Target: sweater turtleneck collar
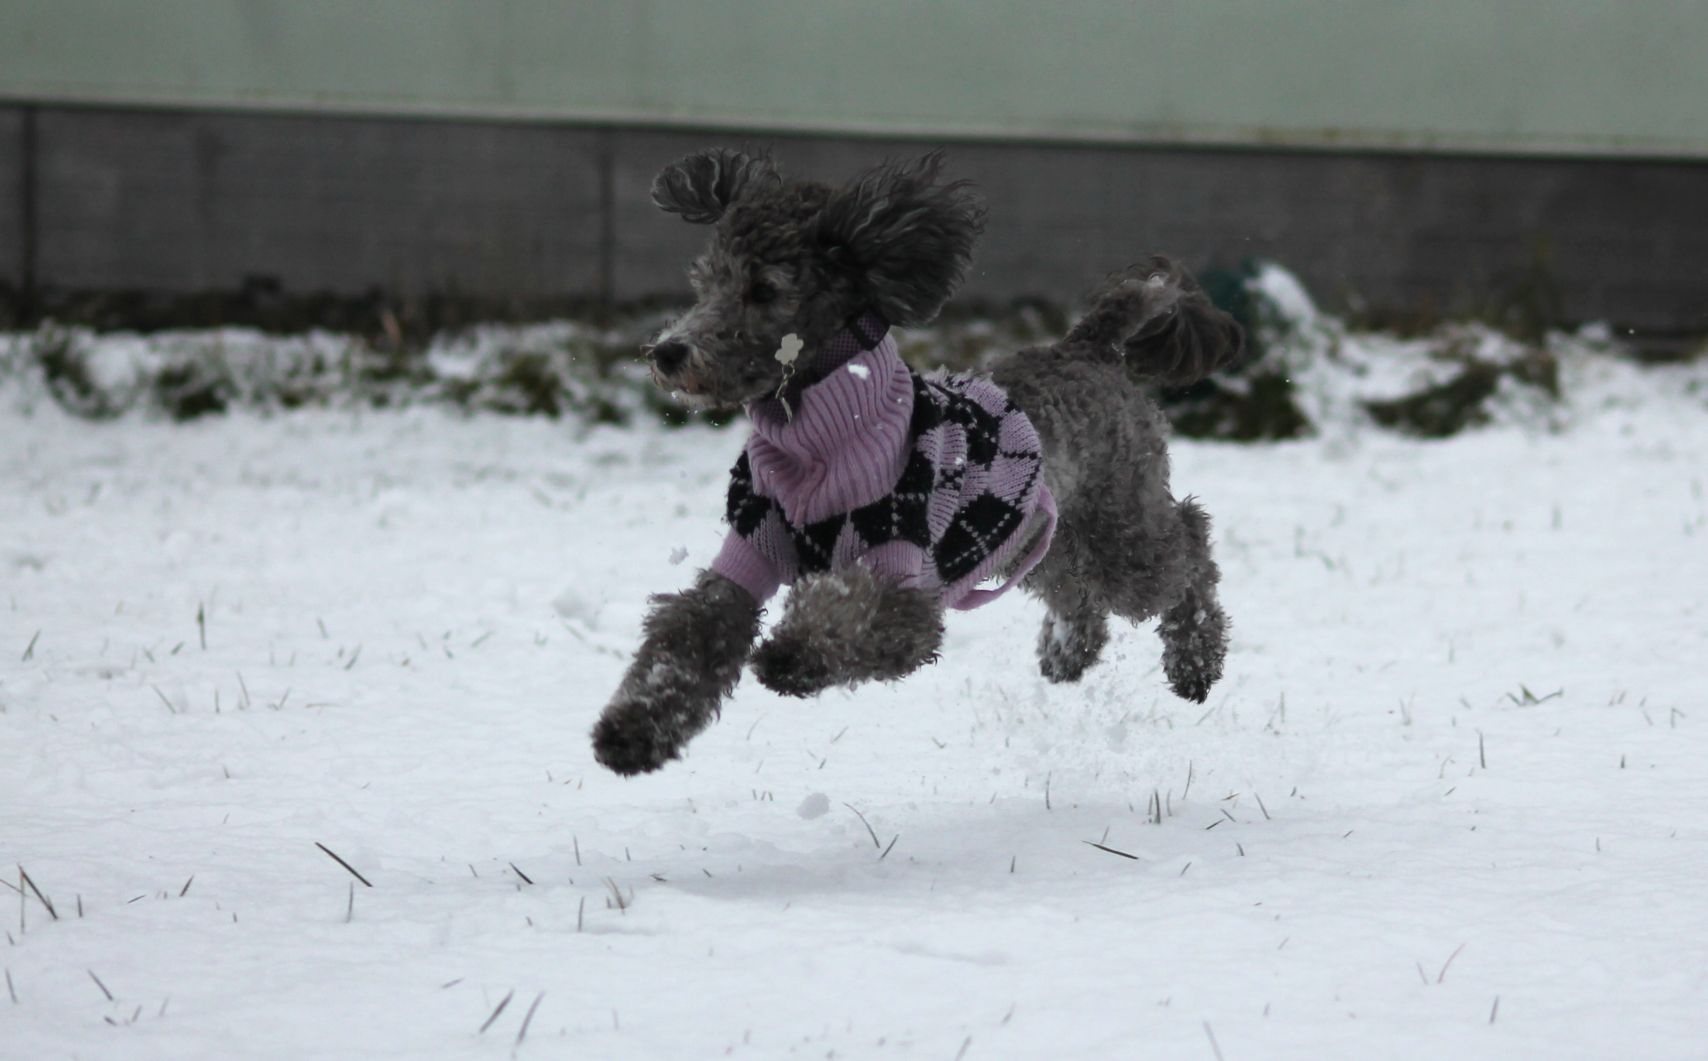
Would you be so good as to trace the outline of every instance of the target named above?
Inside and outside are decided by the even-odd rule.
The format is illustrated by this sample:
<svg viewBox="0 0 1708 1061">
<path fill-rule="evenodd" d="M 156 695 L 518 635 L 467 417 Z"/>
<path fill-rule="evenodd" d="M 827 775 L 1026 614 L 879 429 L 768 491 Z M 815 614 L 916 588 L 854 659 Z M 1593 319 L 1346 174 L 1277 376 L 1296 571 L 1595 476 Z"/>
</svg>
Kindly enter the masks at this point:
<svg viewBox="0 0 1708 1061">
<path fill-rule="evenodd" d="M 748 411 L 755 419 L 774 417 L 787 420 L 799 405 L 801 394 L 823 380 L 863 352 L 877 349 L 888 335 L 889 325 L 881 315 L 873 310 L 867 310 L 850 319 L 843 328 L 815 348 L 801 352 L 791 371 L 786 371 L 785 380 L 775 394 L 749 404 Z"/>
<path fill-rule="evenodd" d="M 789 520 L 799 525 L 862 505 L 887 494 L 897 481 L 911 444 L 909 434 L 914 399 L 911 374 L 897 353 L 894 340 L 865 315 L 813 353 L 801 355 L 816 378 L 790 397 L 766 399 L 748 406 L 753 430 L 747 449 L 756 483 L 780 502 Z"/>
</svg>

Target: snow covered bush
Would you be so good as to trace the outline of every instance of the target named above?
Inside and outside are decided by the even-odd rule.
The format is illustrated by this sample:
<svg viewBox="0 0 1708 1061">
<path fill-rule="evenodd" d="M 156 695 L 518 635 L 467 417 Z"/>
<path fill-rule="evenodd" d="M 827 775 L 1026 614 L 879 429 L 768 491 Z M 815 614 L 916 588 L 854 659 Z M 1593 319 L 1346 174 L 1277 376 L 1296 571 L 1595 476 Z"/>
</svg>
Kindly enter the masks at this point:
<svg viewBox="0 0 1708 1061">
<path fill-rule="evenodd" d="M 608 321 L 560 320 L 537 324 L 481 324 L 415 337 L 394 326 L 369 334 L 316 330 L 280 335 L 249 328 L 166 330 L 141 334 L 54 325 L 0 337 L 0 396 L 25 409 L 49 401 L 84 419 L 108 419 L 132 413 L 183 421 L 236 408 L 394 407 L 427 402 L 477 412 L 570 419 L 586 423 L 686 422 L 691 418 L 651 385 L 636 351 L 667 319 L 662 311 L 635 311 Z M 1563 359 L 1618 358 L 1628 352 L 1602 327 L 1523 340 L 1477 322 L 1445 322 L 1414 336 L 1358 329 L 1320 309 L 1296 276 L 1274 263 L 1250 261 L 1238 269 L 1205 272 L 1204 285 L 1248 330 L 1249 356 L 1240 367 L 1188 388 L 1158 394 L 1180 435 L 1252 442 L 1375 427 L 1432 439 L 1499 421 L 1552 426 L 1560 414 Z M 899 332 L 901 355 L 916 367 L 976 371 L 1007 351 L 1054 340 L 1073 320 L 1072 310 L 1036 301 L 951 311 L 930 327 Z"/>
</svg>

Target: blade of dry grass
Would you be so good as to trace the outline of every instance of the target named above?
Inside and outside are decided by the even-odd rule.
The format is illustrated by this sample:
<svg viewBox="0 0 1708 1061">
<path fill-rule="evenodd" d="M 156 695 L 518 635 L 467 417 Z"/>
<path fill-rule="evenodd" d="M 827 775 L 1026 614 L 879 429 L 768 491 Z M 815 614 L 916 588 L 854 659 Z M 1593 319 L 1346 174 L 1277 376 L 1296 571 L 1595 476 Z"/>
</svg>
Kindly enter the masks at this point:
<svg viewBox="0 0 1708 1061">
<path fill-rule="evenodd" d="M 52 904 L 20 864 L 18 868 L 21 880 L 37 898 L 48 911 L 52 919 L 56 921 L 60 918 Z"/>
<path fill-rule="evenodd" d="M 1082 841 L 1082 842 L 1099 850 L 1131 860 L 1139 860 L 1139 856 L 1107 846 L 1101 843 L 1092 841 Z"/>
<path fill-rule="evenodd" d="M 875 848 L 882 848 L 882 844 L 872 826 L 863 814 L 851 804 L 844 802 L 843 805 L 856 814 L 866 828 L 871 838 Z"/>
<path fill-rule="evenodd" d="M 484 1034 L 500 1016 L 515 994 L 513 988 L 499 1003 L 479 1029 L 477 1034 Z"/>
<path fill-rule="evenodd" d="M 519 1047 L 524 1040 L 535 1013 L 544 997 L 543 990 L 536 997 L 527 1011 L 515 1040 L 515 1046 Z"/>
<path fill-rule="evenodd" d="M 352 875 L 366 886 L 372 888 L 372 883 L 358 871 L 342 858 L 322 843 L 316 841 L 315 845 Z"/>
</svg>

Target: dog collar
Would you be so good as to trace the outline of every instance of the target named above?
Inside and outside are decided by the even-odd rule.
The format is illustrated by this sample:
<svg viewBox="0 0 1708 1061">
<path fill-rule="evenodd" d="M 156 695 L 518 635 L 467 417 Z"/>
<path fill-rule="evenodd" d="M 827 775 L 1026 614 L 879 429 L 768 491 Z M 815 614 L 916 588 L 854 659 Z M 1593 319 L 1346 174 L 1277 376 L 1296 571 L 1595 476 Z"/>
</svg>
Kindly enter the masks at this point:
<svg viewBox="0 0 1708 1061">
<path fill-rule="evenodd" d="M 839 331 L 810 351 L 802 351 L 786 370 L 783 381 L 773 396 L 756 403 L 757 411 L 781 414 L 785 419 L 790 418 L 802 392 L 825 378 L 862 353 L 877 348 L 889 331 L 888 321 L 875 310 L 866 310 L 853 317 Z"/>
</svg>

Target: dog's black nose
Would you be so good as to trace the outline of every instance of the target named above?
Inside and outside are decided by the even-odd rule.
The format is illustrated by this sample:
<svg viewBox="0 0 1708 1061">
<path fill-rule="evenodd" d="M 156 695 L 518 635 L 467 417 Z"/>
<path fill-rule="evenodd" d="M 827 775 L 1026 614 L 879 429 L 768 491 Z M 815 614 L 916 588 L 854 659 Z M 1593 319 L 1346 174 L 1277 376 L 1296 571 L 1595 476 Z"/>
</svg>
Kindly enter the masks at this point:
<svg viewBox="0 0 1708 1061">
<path fill-rule="evenodd" d="M 678 370 L 688 358 L 690 350 L 686 343 L 672 339 L 654 346 L 650 352 L 650 358 L 659 372 L 668 375 Z"/>
</svg>

